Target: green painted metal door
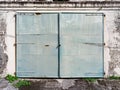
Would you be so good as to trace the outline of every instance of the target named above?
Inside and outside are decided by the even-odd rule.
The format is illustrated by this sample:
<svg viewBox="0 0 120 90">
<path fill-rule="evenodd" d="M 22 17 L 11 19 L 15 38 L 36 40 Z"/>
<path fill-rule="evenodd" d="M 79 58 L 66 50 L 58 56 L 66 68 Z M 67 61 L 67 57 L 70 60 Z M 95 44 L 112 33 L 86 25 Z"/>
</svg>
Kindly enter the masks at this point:
<svg viewBox="0 0 120 90">
<path fill-rule="evenodd" d="M 17 72 L 17 76 L 20 77 L 58 77 L 58 49 L 56 48 L 58 45 L 58 27 L 57 22 L 58 24 L 57 16 L 59 15 L 55 14 L 44 14 L 26 13 L 18 13 L 17 16 L 17 26 L 16 30 L 17 41 L 16 39 L 17 45 L 17 58 L 16 56 L 17 62 L 17 68 L 16 66 Z"/>
<path fill-rule="evenodd" d="M 60 41 L 61 45 L 60 50 L 60 76 L 63 77 L 103 77 L 103 39 L 103 14 L 87 14 L 71 13 L 64 13 L 60 15 Z"/>
<path fill-rule="evenodd" d="M 81 77 L 103 77 L 103 41 L 104 43 L 103 36 L 103 14 L 85 13 L 35 13 L 18 13 L 16 19 L 17 20 L 16 24 L 16 34 L 17 40 L 16 38 L 17 48 L 17 57 L 16 55 L 17 63 L 16 68 L 18 78 L 19 77 L 53 77 L 57 78 L 62 77 L 60 78 Z"/>
</svg>

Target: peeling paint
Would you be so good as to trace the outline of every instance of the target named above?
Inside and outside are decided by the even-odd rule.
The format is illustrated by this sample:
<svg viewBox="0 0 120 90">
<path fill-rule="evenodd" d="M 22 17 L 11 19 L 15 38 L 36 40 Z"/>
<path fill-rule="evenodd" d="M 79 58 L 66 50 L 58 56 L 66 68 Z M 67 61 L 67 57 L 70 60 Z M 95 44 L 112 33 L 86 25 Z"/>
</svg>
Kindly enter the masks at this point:
<svg viewBox="0 0 120 90">
<path fill-rule="evenodd" d="M 5 14 L 0 14 L 0 75 L 6 67 L 8 59 L 8 57 L 6 53 L 5 52 L 7 46 L 6 45 L 5 41 L 6 29 L 6 21 L 4 15 Z"/>
<path fill-rule="evenodd" d="M 115 47 L 109 48 L 110 50 L 110 54 L 109 52 L 111 60 L 110 62 L 109 60 L 109 76 L 115 75 L 119 75 L 119 74 L 116 70 L 120 69 L 120 43 L 119 45 L 120 41 L 120 14 L 118 11 L 118 14 L 116 16 L 114 21 L 115 25 L 115 30 L 113 30 L 113 41 L 114 39 L 113 46 Z"/>
</svg>

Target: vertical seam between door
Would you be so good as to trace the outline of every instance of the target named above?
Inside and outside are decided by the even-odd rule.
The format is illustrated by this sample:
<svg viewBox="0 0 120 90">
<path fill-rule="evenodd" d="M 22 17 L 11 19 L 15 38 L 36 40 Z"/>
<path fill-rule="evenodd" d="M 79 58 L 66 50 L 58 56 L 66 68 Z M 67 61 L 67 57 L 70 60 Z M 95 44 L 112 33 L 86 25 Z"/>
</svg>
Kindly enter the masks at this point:
<svg viewBox="0 0 120 90">
<path fill-rule="evenodd" d="M 58 12 L 58 78 L 60 78 L 60 14 Z"/>
</svg>

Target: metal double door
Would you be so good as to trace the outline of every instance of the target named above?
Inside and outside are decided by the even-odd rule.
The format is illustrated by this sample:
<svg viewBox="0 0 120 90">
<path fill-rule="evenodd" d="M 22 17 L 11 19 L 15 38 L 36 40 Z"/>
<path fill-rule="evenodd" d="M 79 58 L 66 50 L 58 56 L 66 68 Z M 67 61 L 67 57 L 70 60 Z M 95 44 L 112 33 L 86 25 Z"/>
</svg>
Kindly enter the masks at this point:
<svg viewBox="0 0 120 90">
<path fill-rule="evenodd" d="M 104 55 L 103 50 L 103 14 L 99 13 L 98 14 L 92 13 L 18 13 L 16 17 L 16 40 L 17 46 L 16 53 L 16 68 L 17 76 L 20 77 L 28 77 L 55 78 L 69 78 L 74 77 L 72 78 L 83 77 L 103 77 L 103 59 Z"/>
</svg>

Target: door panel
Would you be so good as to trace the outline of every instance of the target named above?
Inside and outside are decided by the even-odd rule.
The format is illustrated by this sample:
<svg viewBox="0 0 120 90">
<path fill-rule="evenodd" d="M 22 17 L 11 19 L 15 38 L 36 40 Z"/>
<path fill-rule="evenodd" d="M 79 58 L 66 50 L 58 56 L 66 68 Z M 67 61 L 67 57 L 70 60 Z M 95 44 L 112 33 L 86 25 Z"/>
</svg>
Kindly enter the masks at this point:
<svg viewBox="0 0 120 90">
<path fill-rule="evenodd" d="M 61 44 L 60 51 L 60 76 L 63 77 L 103 77 L 103 36 L 103 15 L 101 14 L 94 15 L 80 14 L 61 14 L 60 17 L 60 40 Z"/>
<path fill-rule="evenodd" d="M 19 77 L 54 77 L 58 78 L 59 76 L 63 78 L 76 77 L 103 77 L 103 41 L 104 43 L 103 36 L 103 15 L 101 14 L 91 14 L 71 13 L 59 13 L 53 14 L 55 13 L 41 13 L 37 14 L 33 13 L 18 13 L 17 16 L 16 33 L 17 39 L 16 37 L 17 48 L 16 53 L 17 51 L 16 60 L 17 58 L 17 62 L 16 69 L 18 78 Z M 59 46 L 58 44 L 60 44 L 60 48 Z"/>
<path fill-rule="evenodd" d="M 57 14 L 43 14 L 37 15 L 33 13 L 34 14 L 30 13 L 26 14 L 18 14 L 17 17 L 17 32 L 16 30 L 17 38 L 17 75 L 19 77 L 58 77 L 58 49 L 56 48 L 58 45 L 58 40 L 57 42 L 58 34 L 58 27 Z"/>
<path fill-rule="evenodd" d="M 20 29 L 18 30 L 17 30 L 17 34 L 56 34 L 58 33 L 57 28 L 58 28 L 57 25 L 58 21 L 57 18 L 57 14 L 41 14 L 37 15 L 34 13 L 18 13 L 17 16 L 18 17 L 17 20 L 18 25 L 17 23 L 17 29 Z"/>
</svg>

